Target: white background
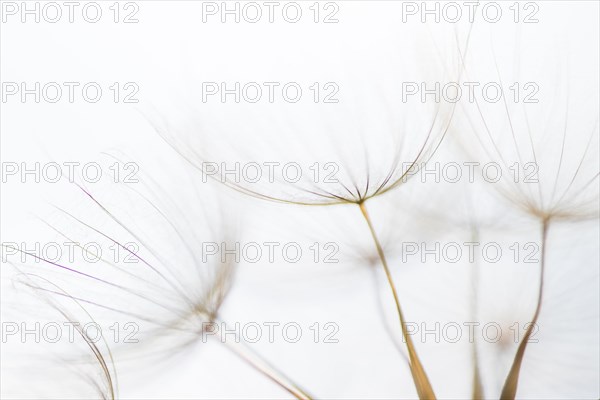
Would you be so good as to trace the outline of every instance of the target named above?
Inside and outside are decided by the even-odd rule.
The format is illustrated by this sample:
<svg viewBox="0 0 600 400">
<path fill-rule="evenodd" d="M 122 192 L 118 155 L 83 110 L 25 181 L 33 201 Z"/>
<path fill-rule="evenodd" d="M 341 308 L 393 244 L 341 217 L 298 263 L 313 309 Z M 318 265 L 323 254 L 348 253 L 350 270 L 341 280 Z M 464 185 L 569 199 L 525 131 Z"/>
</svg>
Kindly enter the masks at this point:
<svg viewBox="0 0 600 400">
<path fill-rule="evenodd" d="M 105 91 L 99 103 L 87 103 L 76 89 L 76 102 L 38 103 L 13 96 L 1 103 L 1 162 L 108 162 L 102 151 L 139 163 L 141 173 L 163 183 L 173 198 L 188 198 L 192 190 L 182 183 L 192 173 L 156 132 L 150 121 L 165 121 L 174 134 L 192 137 L 212 159 L 309 160 L 337 157 L 355 171 L 361 169 L 364 143 L 375 164 L 391 157 L 385 139 L 401 127 L 420 127 L 432 116 L 428 105 L 401 103 L 402 82 L 451 81 L 459 77 L 458 51 L 464 51 L 470 25 L 465 17 L 458 23 L 421 23 L 417 15 L 402 23 L 402 1 L 338 1 L 337 24 L 313 23 L 310 2 L 300 2 L 305 16 L 297 24 L 288 23 L 276 11 L 274 23 L 222 22 L 214 15 L 203 24 L 201 1 L 136 1 L 138 23 L 113 23 L 110 2 L 100 2 L 104 15 L 98 23 L 87 23 L 76 10 L 74 22 L 21 22 L 18 16 L 5 16 L 1 29 L 1 82 L 98 82 Z M 221 200 L 245 239 L 340 243 L 340 264 L 242 264 L 220 316 L 227 321 L 299 321 L 307 336 L 311 323 L 332 321 L 339 325 L 338 344 L 313 343 L 259 342 L 254 348 L 319 398 L 412 398 L 416 395 L 405 360 L 396 349 L 383 326 L 397 327 L 389 291 L 376 263 L 378 288 L 362 257 L 374 256 L 367 229 L 355 206 L 315 209 L 267 203 L 234 194 L 222 185 L 201 185 L 209 198 Z M 514 23 L 509 2 L 501 2 L 505 16 L 494 25 L 477 15 L 470 38 L 463 80 L 539 83 L 539 103 L 531 107 L 534 129 L 548 122 L 561 127 L 568 107 L 569 140 L 576 158 L 598 121 L 599 7 L 595 1 L 540 1 L 536 24 Z M 519 388 L 520 398 L 598 398 L 598 334 L 598 219 L 577 225 L 565 223 L 552 231 L 548 285 L 539 343 L 528 347 Z M 279 398 L 288 395 L 216 343 L 198 344 L 183 353 L 154 365 L 119 363 L 121 398 Z M 460 242 L 470 233 L 456 224 L 462 209 L 451 197 L 461 198 L 462 188 L 415 184 L 369 203 L 375 223 L 392 249 L 394 240 L 438 240 L 446 234 Z M 424 266 L 417 264 L 393 268 L 409 321 L 469 321 L 469 268 L 459 265 Z M 11 177 L 2 184 L 2 242 L 53 240 L 37 217 L 56 222 L 50 203 L 84 213 L 90 202 L 70 185 L 41 183 Z M 536 267 L 489 265 L 480 288 L 480 321 L 525 321 L 530 318 L 536 285 Z M 463 399 L 470 394 L 471 364 L 469 343 L 416 343 L 438 397 Z M 306 91 L 300 103 L 202 102 L 202 82 L 299 82 Z M 538 225 L 517 212 L 493 211 L 480 229 L 495 240 L 539 241 Z M 482 364 L 486 396 L 497 397 L 515 347 L 485 346 Z M 60 390 L 47 383 L 43 389 L 28 387 L 26 371 L 2 382 L 7 396 L 54 395 L 72 386 L 74 398 L 80 396 L 67 378 Z M 308 88 L 313 82 L 334 82 L 340 87 L 337 104 L 312 103 Z M 139 88 L 137 104 L 114 103 L 108 87 L 115 82 L 134 82 Z M 464 133 L 461 107 L 439 157 L 453 158 L 453 143 Z M 2 266 L 4 315 L 21 315 L 12 296 L 6 264 Z M 89 186 L 128 216 L 137 216 L 111 194 L 111 186 Z M 587 176 L 598 172 L 596 147 L 594 152 Z M 378 296 L 383 303 L 385 325 L 379 311 Z"/>
</svg>

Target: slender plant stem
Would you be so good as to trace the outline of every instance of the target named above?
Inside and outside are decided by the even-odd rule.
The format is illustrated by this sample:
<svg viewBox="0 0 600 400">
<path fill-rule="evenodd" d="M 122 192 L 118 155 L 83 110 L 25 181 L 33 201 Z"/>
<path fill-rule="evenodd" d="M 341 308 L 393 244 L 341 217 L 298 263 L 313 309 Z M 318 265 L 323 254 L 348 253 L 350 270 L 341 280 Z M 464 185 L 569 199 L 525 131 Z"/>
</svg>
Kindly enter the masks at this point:
<svg viewBox="0 0 600 400">
<path fill-rule="evenodd" d="M 500 398 L 503 400 L 511 400 L 515 399 L 520 371 L 526 347 L 537 322 L 541 308 L 543 294 L 544 276 L 546 258 L 547 238 L 549 227 L 549 221 L 545 219 L 542 221 L 541 246 L 541 256 L 540 265 L 539 286 L 537 303 L 533 318 L 527 328 L 523 338 L 519 345 L 511 368 L 504 385 Z"/>
<path fill-rule="evenodd" d="M 481 379 L 478 350 L 477 341 L 473 341 L 472 348 L 473 377 L 472 394 L 472 400 L 480 400 L 484 398 L 484 394 Z M 480 265 L 478 257 L 475 257 L 471 272 L 471 315 L 473 320 L 477 320 L 478 312 L 478 304 L 479 298 L 478 294 L 479 276 L 479 271 Z M 479 233 L 475 227 L 473 227 L 471 240 L 474 244 L 479 242 Z"/>
<path fill-rule="evenodd" d="M 404 341 L 407 347 L 410 363 L 410 370 L 420 399 L 435 399 L 435 395 L 431 385 L 423 367 L 418 357 L 411 338 L 407 331 L 404 316 L 400 304 L 398 294 L 382 247 L 379 241 L 366 208 L 363 201 L 359 205 L 361 212 L 368 226 L 375 245 L 393 295 L 396 306 L 401 328 Z"/>
<path fill-rule="evenodd" d="M 291 394 L 297 399 L 302 400 L 311 400 L 311 396 L 307 394 L 307 393 L 281 372 L 279 371 L 254 351 L 242 343 L 235 340 L 226 340 L 221 331 L 221 335 L 214 337 L 223 345 L 245 361 L 254 368 L 263 374 Z"/>
</svg>

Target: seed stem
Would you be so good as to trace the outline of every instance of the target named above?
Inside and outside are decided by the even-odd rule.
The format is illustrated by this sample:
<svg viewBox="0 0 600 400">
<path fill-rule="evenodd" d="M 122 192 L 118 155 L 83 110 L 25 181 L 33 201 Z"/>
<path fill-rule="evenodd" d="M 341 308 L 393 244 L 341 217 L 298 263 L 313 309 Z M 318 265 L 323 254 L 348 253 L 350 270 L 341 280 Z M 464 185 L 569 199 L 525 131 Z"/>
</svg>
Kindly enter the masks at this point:
<svg viewBox="0 0 600 400">
<path fill-rule="evenodd" d="M 541 256 L 540 265 L 539 286 L 537 302 L 536 308 L 532 320 L 529 324 L 522 340 L 519 345 L 511 368 L 504 385 L 500 398 L 503 400 L 514 400 L 516 395 L 520 370 L 526 347 L 534 329 L 540 313 L 543 295 L 544 277 L 547 242 L 549 226 L 549 221 L 545 218 L 542 222 L 541 235 Z"/>
<path fill-rule="evenodd" d="M 227 340 L 222 334 L 219 336 L 213 336 L 222 344 L 227 348 L 245 361 L 254 368 L 263 374 L 291 394 L 297 399 L 302 400 L 311 400 L 311 396 L 307 394 L 307 393 L 281 372 L 271 365 L 265 359 L 242 342 Z"/>
<path fill-rule="evenodd" d="M 409 364 L 413 380 L 415 384 L 418 395 L 421 400 L 430 399 L 436 399 L 435 395 L 431 385 L 423 367 L 417 355 L 416 350 L 406 328 L 404 316 L 400 304 L 396 288 L 391 274 L 388 265 L 384 252 L 374 229 L 372 222 L 365 206 L 364 201 L 358 204 L 362 214 L 368 226 L 375 245 L 388 282 L 394 298 L 404 341 L 407 347 L 410 362 Z"/>
</svg>

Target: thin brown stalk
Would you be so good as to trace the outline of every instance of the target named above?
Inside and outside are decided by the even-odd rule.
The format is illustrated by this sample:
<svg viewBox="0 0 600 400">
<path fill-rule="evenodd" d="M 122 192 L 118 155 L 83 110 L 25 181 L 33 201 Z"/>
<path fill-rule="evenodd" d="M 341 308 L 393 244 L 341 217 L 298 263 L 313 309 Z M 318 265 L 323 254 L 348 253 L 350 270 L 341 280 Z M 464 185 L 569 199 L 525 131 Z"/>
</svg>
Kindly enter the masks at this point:
<svg viewBox="0 0 600 400">
<path fill-rule="evenodd" d="M 386 258 L 382 247 L 379 241 L 366 208 L 363 201 L 358 204 L 362 214 L 368 226 L 375 245 L 393 295 L 396 306 L 401 328 L 404 341 L 407 347 L 410 362 L 409 364 L 412 376 L 418 395 L 420 399 L 436 399 L 435 394 L 423 367 L 418 357 L 414 346 L 412 340 L 407 331 L 404 316 L 400 304 L 396 288 L 388 266 Z"/>
<path fill-rule="evenodd" d="M 280 371 L 279 371 L 247 346 L 240 342 L 227 340 L 223 337 L 215 337 L 222 344 L 253 367 L 292 395 L 297 399 L 302 400 L 310 400 L 313 398 Z"/>
<path fill-rule="evenodd" d="M 484 392 L 481 377 L 478 349 L 476 340 L 472 345 L 472 361 L 473 365 L 472 386 L 472 400 L 480 400 L 484 398 Z M 478 304 L 479 300 L 478 295 L 479 273 L 479 258 L 476 257 L 472 266 L 471 275 L 472 290 L 471 293 L 471 313 L 473 320 L 476 320 L 478 315 Z M 471 241 L 475 243 L 479 242 L 479 233 L 475 225 L 473 225 Z"/>
<path fill-rule="evenodd" d="M 542 301 L 544 280 L 544 276 L 547 238 L 549 226 L 549 221 L 545 218 L 542 222 L 541 255 L 540 265 L 539 288 L 536 308 L 531 322 L 527 328 L 524 336 L 519 345 L 511 368 L 504 385 L 500 398 L 503 400 L 514 400 L 516 395 L 520 370 L 528 342 L 537 322 L 540 313 Z"/>
<path fill-rule="evenodd" d="M 484 398 L 483 387 L 481 381 L 481 377 L 478 364 L 478 360 L 474 362 L 475 366 L 473 372 L 473 380 L 472 395 L 472 399 L 476 400 L 480 400 Z"/>
</svg>

